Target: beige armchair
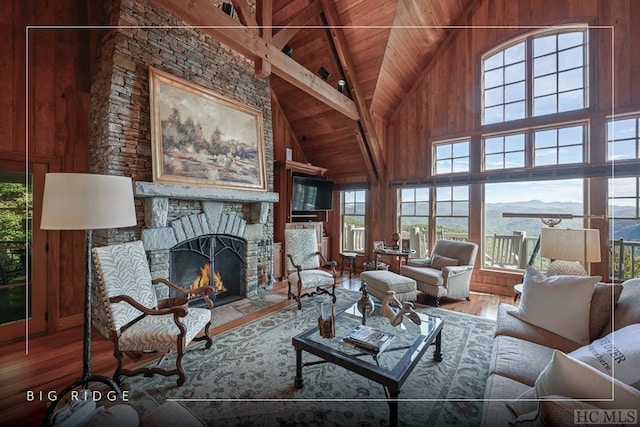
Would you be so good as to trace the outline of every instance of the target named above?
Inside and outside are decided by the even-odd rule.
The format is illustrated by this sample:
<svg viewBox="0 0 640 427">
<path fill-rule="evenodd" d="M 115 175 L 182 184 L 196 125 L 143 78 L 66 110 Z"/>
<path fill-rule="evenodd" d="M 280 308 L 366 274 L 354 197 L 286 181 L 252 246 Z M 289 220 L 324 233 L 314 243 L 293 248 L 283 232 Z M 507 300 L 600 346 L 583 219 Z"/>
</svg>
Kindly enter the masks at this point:
<svg viewBox="0 0 640 427">
<path fill-rule="evenodd" d="M 307 296 L 312 296 L 320 294 L 326 294 L 331 295 L 334 303 L 336 300 L 335 290 L 336 284 L 336 275 L 337 261 L 327 261 L 318 248 L 318 241 L 315 229 L 285 229 L 285 246 L 287 261 L 288 297 L 297 300 L 299 310 L 302 306 L 301 299 Z M 314 290 L 302 293 L 303 288 L 313 288 Z M 291 288 L 295 286 L 295 292 Z"/>
<path fill-rule="evenodd" d="M 464 298 L 469 300 L 470 293 L 469 289 L 478 247 L 476 243 L 446 240 L 438 240 L 435 245 L 429 258 L 423 259 L 409 259 L 406 265 L 401 266 L 399 274 L 416 280 L 417 289 L 435 297 L 437 307 L 441 297 L 460 299 Z"/>
<path fill-rule="evenodd" d="M 95 326 L 99 331 L 113 342 L 117 366 L 112 378 L 118 383 L 121 375 L 130 376 L 140 374 L 147 376 L 158 374 L 165 376 L 178 375 L 177 386 L 183 385 L 186 378 L 182 365 L 182 359 L 187 345 L 192 341 L 206 340 L 205 348 L 210 349 L 212 342 L 209 332 L 213 304 L 209 298 L 214 289 L 209 286 L 192 289 L 183 289 L 164 279 L 157 279 L 152 281 L 144 247 L 140 241 L 126 243 L 92 249 L 98 280 L 93 307 Z M 166 369 L 158 367 L 143 367 L 136 369 L 123 369 L 123 353 L 135 360 L 144 352 L 156 350 L 166 355 L 174 350 L 176 354 L 175 369 Z M 196 308 L 183 305 L 163 308 L 162 300 L 158 300 L 153 286 L 159 282 L 183 294 L 202 296 L 209 308 Z M 203 335 L 195 336 L 202 331 Z M 164 362 L 164 356 L 159 363 Z"/>
</svg>

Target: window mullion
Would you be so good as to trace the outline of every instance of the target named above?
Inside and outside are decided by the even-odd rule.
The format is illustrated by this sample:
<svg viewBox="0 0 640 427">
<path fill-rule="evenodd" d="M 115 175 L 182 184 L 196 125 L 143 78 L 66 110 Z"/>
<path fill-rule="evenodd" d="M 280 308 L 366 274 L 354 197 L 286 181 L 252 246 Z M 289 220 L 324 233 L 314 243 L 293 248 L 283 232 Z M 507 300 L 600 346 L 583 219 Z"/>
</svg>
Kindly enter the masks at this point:
<svg viewBox="0 0 640 427">
<path fill-rule="evenodd" d="M 526 41 L 525 48 L 526 61 L 525 64 L 525 84 L 526 90 L 525 111 L 525 115 L 528 119 L 533 116 L 533 104 L 534 100 L 533 95 L 533 38 L 529 37 Z"/>
</svg>

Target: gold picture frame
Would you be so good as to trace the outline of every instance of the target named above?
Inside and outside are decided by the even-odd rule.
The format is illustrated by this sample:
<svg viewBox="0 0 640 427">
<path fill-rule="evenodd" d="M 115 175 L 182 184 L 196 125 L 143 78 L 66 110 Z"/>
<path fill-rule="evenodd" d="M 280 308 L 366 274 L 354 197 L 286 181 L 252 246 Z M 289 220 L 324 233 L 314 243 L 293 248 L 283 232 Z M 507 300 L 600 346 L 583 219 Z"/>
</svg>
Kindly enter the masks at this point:
<svg viewBox="0 0 640 427">
<path fill-rule="evenodd" d="M 384 241 L 373 241 L 374 251 L 381 250 L 383 250 L 385 246 Z"/>
<path fill-rule="evenodd" d="M 203 87 L 151 67 L 149 71 L 149 80 L 153 182 L 210 186 L 234 189 L 242 189 L 267 191 L 263 134 L 263 112 L 223 96 Z"/>
</svg>

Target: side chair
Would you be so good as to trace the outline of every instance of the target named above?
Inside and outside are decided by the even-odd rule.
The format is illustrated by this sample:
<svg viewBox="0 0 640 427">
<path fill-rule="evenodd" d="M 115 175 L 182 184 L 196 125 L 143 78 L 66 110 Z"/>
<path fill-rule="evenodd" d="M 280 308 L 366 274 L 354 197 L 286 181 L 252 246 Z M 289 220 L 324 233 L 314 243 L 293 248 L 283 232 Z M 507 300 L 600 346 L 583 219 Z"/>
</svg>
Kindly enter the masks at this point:
<svg viewBox="0 0 640 427">
<path fill-rule="evenodd" d="M 156 374 L 167 376 L 178 375 L 177 385 L 182 386 L 186 379 L 182 364 L 185 349 L 191 341 L 206 341 L 205 348 L 209 349 L 213 343 L 209 333 L 213 304 L 209 297 L 214 289 L 209 286 L 192 289 L 186 289 L 179 287 L 165 279 L 152 280 L 145 251 L 141 240 L 109 246 L 99 247 L 92 250 L 98 280 L 93 308 L 96 327 L 105 337 L 107 329 L 114 347 L 114 355 L 117 360 L 117 367 L 112 378 L 119 383 L 119 377 L 143 374 L 146 378 Z M 179 306 L 164 307 L 163 300 L 158 300 L 153 285 L 163 284 L 183 294 L 203 297 L 208 308 L 187 307 L 186 300 Z M 145 351 L 165 352 L 157 366 L 132 369 L 123 369 L 123 353 L 135 360 Z M 174 369 L 164 369 L 159 366 L 173 350 L 177 353 Z M 195 337 L 201 331 L 205 332 L 203 336 Z"/>
<path fill-rule="evenodd" d="M 296 300 L 298 304 L 298 309 L 302 308 L 302 297 L 326 294 L 331 296 L 334 304 L 336 300 L 335 292 L 337 272 L 336 274 L 337 261 L 327 261 L 318 248 L 318 243 L 316 231 L 312 229 L 285 229 L 285 247 L 287 260 L 288 298 Z M 315 288 L 315 290 L 303 293 L 302 288 Z M 328 269 L 323 271 L 322 266 Z M 291 290 L 295 286 L 295 292 Z"/>
</svg>

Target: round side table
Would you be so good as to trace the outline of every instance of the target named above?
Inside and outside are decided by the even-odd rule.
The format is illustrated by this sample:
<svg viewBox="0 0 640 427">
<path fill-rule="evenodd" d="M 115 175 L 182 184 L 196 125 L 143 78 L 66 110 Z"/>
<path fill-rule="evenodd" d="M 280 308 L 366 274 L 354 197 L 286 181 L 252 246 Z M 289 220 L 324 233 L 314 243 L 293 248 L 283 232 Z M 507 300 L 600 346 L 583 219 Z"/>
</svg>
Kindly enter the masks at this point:
<svg viewBox="0 0 640 427">
<path fill-rule="evenodd" d="M 522 295 L 523 289 L 523 284 L 521 283 L 514 285 L 514 302 L 516 302 L 519 296 L 520 297 Z"/>
</svg>

